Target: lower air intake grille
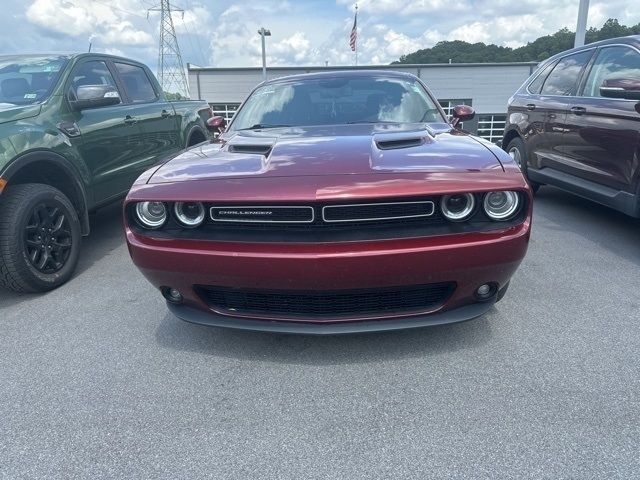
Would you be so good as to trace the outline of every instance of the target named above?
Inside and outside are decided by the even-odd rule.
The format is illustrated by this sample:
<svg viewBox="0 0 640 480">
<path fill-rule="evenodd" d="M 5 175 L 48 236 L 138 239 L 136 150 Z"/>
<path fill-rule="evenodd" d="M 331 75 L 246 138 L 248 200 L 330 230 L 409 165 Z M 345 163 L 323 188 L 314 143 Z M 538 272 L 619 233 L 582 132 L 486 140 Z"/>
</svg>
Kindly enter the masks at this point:
<svg viewBox="0 0 640 480">
<path fill-rule="evenodd" d="M 374 314 L 386 315 L 393 313 L 407 313 L 426 310 L 439 306 L 450 296 L 455 288 L 455 282 L 446 282 L 423 285 L 377 289 L 363 289 L 326 292 L 320 291 L 306 292 L 302 291 L 264 290 L 244 290 L 210 286 L 197 286 L 196 290 L 205 303 L 217 311 L 242 314 L 256 314 L 261 316 L 292 317 L 300 318 L 345 317 Z"/>
</svg>

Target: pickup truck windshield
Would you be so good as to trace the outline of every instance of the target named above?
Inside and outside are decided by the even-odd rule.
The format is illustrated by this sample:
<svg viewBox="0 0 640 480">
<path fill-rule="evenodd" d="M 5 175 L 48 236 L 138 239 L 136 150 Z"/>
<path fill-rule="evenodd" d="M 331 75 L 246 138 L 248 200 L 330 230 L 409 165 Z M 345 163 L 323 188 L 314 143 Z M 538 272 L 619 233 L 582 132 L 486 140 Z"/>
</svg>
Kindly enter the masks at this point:
<svg viewBox="0 0 640 480">
<path fill-rule="evenodd" d="M 232 130 L 289 126 L 327 125 L 365 123 L 401 123 L 442 122 L 446 121 L 423 87 L 417 82 L 387 77 L 373 78 L 352 78 L 344 76 L 265 85 L 255 90 L 246 101 L 237 114 L 230 128 Z"/>
<path fill-rule="evenodd" d="M 0 104 L 26 105 L 40 102 L 48 97 L 60 74 L 67 61 L 67 57 L 51 57 L 29 56 L 22 57 L 12 56 L 0 56 Z"/>
</svg>

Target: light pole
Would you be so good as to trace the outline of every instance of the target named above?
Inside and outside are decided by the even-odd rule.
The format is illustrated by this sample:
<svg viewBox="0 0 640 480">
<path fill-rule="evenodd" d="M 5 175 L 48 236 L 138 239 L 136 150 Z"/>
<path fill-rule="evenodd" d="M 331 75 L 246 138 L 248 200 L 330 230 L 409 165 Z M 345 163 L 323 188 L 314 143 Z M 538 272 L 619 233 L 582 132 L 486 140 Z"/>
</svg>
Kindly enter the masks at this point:
<svg viewBox="0 0 640 480">
<path fill-rule="evenodd" d="M 589 0 L 580 0 L 579 5 L 577 24 L 575 39 L 574 43 L 574 47 L 582 46 L 585 42 L 585 38 L 586 28 L 589 6 Z"/>
<path fill-rule="evenodd" d="M 267 80 L 266 79 L 266 64 L 265 41 L 265 37 L 267 36 L 271 36 L 271 32 L 263 27 L 262 27 L 258 32 L 261 37 L 262 51 L 262 65 L 263 81 Z"/>
</svg>

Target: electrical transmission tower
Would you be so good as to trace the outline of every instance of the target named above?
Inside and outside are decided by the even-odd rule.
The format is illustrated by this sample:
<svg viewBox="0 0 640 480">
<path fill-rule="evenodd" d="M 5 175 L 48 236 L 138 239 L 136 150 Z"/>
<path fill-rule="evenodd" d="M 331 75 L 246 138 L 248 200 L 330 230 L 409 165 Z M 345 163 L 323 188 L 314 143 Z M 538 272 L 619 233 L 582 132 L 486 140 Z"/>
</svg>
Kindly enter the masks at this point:
<svg viewBox="0 0 640 480">
<path fill-rule="evenodd" d="M 149 9 L 149 11 L 161 11 L 158 68 L 158 78 L 161 86 L 164 92 L 179 93 L 184 95 L 189 99 L 189 91 L 184 67 L 173 23 L 171 12 L 174 11 L 181 12 L 184 16 L 184 10 L 177 8 L 172 8 L 169 0 L 160 0 L 160 5 L 156 7 Z"/>
</svg>

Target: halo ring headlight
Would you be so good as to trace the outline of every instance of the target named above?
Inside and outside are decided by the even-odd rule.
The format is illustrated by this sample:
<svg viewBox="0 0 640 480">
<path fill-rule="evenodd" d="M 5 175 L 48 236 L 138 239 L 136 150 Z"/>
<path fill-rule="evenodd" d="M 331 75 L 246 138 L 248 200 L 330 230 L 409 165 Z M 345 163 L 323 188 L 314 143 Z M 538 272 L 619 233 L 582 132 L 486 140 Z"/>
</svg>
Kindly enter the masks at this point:
<svg viewBox="0 0 640 480">
<path fill-rule="evenodd" d="M 513 217 L 517 212 L 520 206 L 520 197 L 516 191 L 493 191 L 485 194 L 483 204 L 485 212 L 492 220 L 499 221 L 504 221 Z"/>
<path fill-rule="evenodd" d="M 200 202 L 176 202 L 174 206 L 174 213 L 177 220 L 183 227 L 194 228 L 202 224 L 205 218 L 205 210 L 204 205 Z"/>
<path fill-rule="evenodd" d="M 450 221 L 458 222 L 466 220 L 473 214 L 475 207 L 475 198 L 473 194 L 469 193 L 444 195 L 440 201 L 440 205 L 443 215 Z"/>
<path fill-rule="evenodd" d="M 154 229 L 161 227 L 167 221 L 167 208 L 163 202 L 152 202 L 146 201 L 137 203 L 135 207 L 136 218 L 139 224 L 145 228 Z"/>
</svg>

